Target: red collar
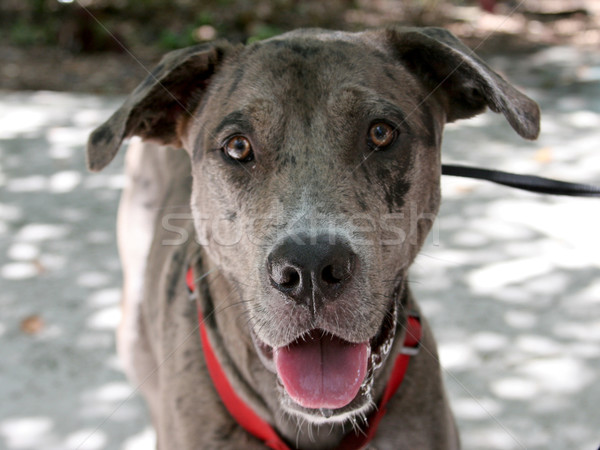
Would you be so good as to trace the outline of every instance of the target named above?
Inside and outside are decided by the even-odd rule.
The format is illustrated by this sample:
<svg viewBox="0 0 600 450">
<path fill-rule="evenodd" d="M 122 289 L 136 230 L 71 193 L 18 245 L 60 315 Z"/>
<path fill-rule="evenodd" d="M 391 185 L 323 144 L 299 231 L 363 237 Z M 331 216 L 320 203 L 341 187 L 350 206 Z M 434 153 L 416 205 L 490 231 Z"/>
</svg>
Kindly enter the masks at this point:
<svg viewBox="0 0 600 450">
<path fill-rule="evenodd" d="M 238 397 L 228 380 L 216 356 L 209 340 L 201 310 L 198 308 L 199 327 L 203 351 L 211 379 L 223 403 L 230 414 L 246 431 L 260 440 L 268 447 L 275 450 L 291 450 L 287 445 L 270 425 L 256 414 L 251 408 Z M 378 407 L 368 418 L 368 427 L 363 434 L 358 435 L 351 433 L 344 438 L 338 448 L 342 450 L 360 449 L 367 445 L 375 436 L 379 423 L 386 412 L 386 405 L 398 389 L 404 378 L 411 356 L 418 353 L 422 334 L 422 326 L 417 314 L 407 316 L 405 340 L 403 348 L 396 358 L 391 376 Z M 193 271 L 190 266 L 186 275 L 186 280 L 189 292 L 194 297 L 195 285 Z"/>
</svg>

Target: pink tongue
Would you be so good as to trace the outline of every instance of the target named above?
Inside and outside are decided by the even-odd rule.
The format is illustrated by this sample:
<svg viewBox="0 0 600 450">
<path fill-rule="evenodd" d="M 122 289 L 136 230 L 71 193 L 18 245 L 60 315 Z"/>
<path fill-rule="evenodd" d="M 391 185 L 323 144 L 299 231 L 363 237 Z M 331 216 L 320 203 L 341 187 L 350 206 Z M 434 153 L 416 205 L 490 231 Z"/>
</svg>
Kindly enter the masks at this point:
<svg viewBox="0 0 600 450">
<path fill-rule="evenodd" d="M 350 403 L 356 395 L 366 375 L 370 347 L 368 343 L 353 344 L 336 337 L 328 336 L 322 337 L 322 331 L 316 330 L 309 335 L 299 339 L 288 346 L 275 349 L 274 354 L 274 361 L 279 375 L 287 392 L 294 401 L 306 408 L 322 408 L 333 409 L 340 408 Z"/>
</svg>

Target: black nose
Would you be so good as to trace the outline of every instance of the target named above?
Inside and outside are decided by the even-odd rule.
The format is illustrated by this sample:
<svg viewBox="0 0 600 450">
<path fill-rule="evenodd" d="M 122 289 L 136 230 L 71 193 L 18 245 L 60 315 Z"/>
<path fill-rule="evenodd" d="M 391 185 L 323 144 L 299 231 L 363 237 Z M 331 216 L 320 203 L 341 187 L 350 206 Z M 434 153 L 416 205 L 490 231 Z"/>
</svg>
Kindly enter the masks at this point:
<svg viewBox="0 0 600 450">
<path fill-rule="evenodd" d="M 338 236 L 325 234 L 316 236 L 297 235 L 288 237 L 274 248 L 267 258 L 267 269 L 272 286 L 299 304 L 309 307 L 315 312 L 325 303 L 334 300 L 340 295 L 353 276 L 355 269 L 355 255 L 347 242 Z"/>
</svg>

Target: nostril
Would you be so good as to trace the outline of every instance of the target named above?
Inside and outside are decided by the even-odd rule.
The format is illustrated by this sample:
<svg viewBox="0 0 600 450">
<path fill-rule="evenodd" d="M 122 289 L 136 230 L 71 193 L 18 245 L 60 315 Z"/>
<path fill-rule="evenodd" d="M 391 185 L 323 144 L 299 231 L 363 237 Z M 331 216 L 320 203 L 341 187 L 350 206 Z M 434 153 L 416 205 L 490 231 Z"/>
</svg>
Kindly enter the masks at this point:
<svg viewBox="0 0 600 450">
<path fill-rule="evenodd" d="M 282 270 L 278 281 L 274 280 L 281 286 L 285 288 L 294 288 L 300 284 L 300 275 L 296 269 L 292 267 L 287 267 Z"/>
<path fill-rule="evenodd" d="M 326 303 L 334 300 L 351 288 L 353 277 L 357 271 L 360 262 L 348 242 L 341 238 L 337 238 L 333 243 L 329 234 L 311 236 L 300 235 L 302 243 L 298 243 L 295 239 L 287 238 L 274 247 L 269 254 L 266 261 L 267 277 L 266 281 L 276 290 L 292 301 L 310 308 L 314 312 Z"/>
<path fill-rule="evenodd" d="M 290 265 L 283 265 L 273 264 L 269 266 L 270 277 L 272 281 L 277 287 L 287 289 L 292 289 L 300 285 L 301 281 L 301 275 L 298 270 L 294 267 Z"/>
<path fill-rule="evenodd" d="M 343 273 L 338 269 L 336 269 L 333 265 L 329 265 L 324 267 L 321 273 L 321 278 L 325 283 L 332 284 L 336 284 L 343 280 Z"/>
<path fill-rule="evenodd" d="M 328 284 L 338 284 L 344 281 L 350 277 L 352 273 L 353 262 L 351 257 L 345 261 L 328 265 L 323 268 L 321 272 L 321 280 Z"/>
</svg>

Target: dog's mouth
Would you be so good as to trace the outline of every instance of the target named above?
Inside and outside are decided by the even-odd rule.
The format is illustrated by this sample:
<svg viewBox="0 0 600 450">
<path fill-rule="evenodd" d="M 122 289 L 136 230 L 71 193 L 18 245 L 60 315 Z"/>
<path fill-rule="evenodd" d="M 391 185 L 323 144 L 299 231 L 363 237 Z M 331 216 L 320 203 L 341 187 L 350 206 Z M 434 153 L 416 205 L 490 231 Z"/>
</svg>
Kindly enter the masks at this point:
<svg viewBox="0 0 600 450">
<path fill-rule="evenodd" d="M 367 409 L 372 403 L 372 387 L 376 371 L 382 366 L 390 352 L 395 336 L 397 321 L 397 301 L 392 301 L 377 333 L 368 341 L 356 343 L 347 341 L 323 329 L 314 329 L 306 332 L 292 342 L 282 347 L 274 348 L 263 342 L 253 333 L 253 340 L 261 360 L 266 367 L 277 374 L 279 383 L 283 394 L 283 404 L 289 411 L 313 418 L 340 418 Z"/>
</svg>

